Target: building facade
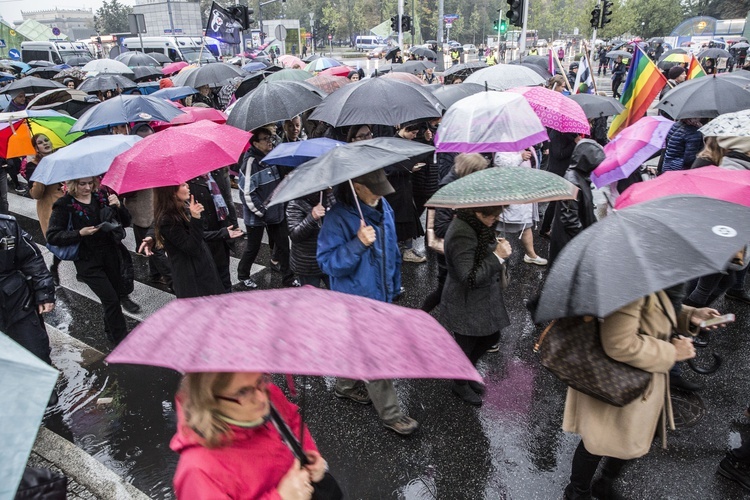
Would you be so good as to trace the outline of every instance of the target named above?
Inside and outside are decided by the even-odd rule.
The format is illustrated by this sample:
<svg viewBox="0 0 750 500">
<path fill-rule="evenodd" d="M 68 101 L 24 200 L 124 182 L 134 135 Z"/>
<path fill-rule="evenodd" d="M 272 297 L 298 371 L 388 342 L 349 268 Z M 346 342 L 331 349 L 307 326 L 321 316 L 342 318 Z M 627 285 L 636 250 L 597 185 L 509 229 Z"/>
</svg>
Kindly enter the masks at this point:
<svg viewBox="0 0 750 500">
<path fill-rule="evenodd" d="M 92 9 L 57 9 L 38 10 L 32 11 L 22 11 L 22 16 L 24 21 L 31 20 L 36 21 L 51 28 L 57 27 L 64 33 L 71 32 L 74 28 L 85 29 L 94 29 L 94 13 Z"/>
<path fill-rule="evenodd" d="M 146 36 L 184 35 L 193 36 L 203 36 L 203 29 L 199 2 L 188 2 L 184 0 L 136 0 L 136 4 L 133 8 L 134 13 L 144 15 L 147 32 Z M 170 9 L 171 11 L 171 22 L 170 19 Z"/>
</svg>

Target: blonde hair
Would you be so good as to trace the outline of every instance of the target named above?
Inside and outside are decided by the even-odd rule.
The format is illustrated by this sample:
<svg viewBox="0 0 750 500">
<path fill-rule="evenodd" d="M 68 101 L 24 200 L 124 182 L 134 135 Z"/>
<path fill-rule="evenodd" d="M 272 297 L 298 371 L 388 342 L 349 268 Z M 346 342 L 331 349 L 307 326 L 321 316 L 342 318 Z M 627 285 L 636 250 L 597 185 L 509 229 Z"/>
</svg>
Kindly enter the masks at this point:
<svg viewBox="0 0 750 500">
<path fill-rule="evenodd" d="M 555 91 L 559 88 L 566 88 L 566 81 L 563 76 L 558 74 L 553 76 L 547 81 L 546 88 Z"/>
<path fill-rule="evenodd" d="M 711 136 L 706 136 L 704 139 L 704 147 L 696 156 L 703 159 L 710 160 L 715 165 L 720 165 L 725 154 L 727 151 L 719 146 L 717 137 Z"/>
<path fill-rule="evenodd" d="M 100 187 L 100 179 L 96 176 L 91 177 L 87 177 L 65 181 L 67 191 L 71 196 L 75 198 L 78 194 L 77 192 L 78 186 L 77 184 L 80 180 L 90 178 L 93 180 L 94 184 L 92 188 L 92 193 L 98 191 Z"/>
<path fill-rule="evenodd" d="M 454 165 L 454 169 L 459 178 L 484 169 L 488 167 L 489 162 L 485 157 L 478 153 L 468 154 L 463 153 L 456 156 Z"/>
<path fill-rule="evenodd" d="M 186 425 L 192 429 L 203 438 L 203 445 L 208 448 L 215 448 L 227 444 L 231 439 L 231 431 L 227 423 L 219 418 L 218 403 L 215 396 L 226 388 L 230 383 L 235 373 L 230 372 L 202 372 L 200 373 L 187 373 L 182 381 L 179 392 Z"/>
</svg>

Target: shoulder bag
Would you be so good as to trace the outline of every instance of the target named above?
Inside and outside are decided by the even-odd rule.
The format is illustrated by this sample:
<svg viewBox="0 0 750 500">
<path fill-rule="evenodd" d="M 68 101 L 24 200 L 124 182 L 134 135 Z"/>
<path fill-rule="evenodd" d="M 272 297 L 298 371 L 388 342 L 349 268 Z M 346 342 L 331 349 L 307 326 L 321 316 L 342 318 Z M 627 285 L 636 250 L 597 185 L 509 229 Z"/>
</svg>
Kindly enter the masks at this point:
<svg viewBox="0 0 750 500">
<path fill-rule="evenodd" d="M 47 241 L 46 246 L 48 250 L 61 260 L 68 260 L 73 261 L 78 260 L 80 247 L 80 241 L 74 244 L 61 246 L 53 245 L 48 242 Z M 69 231 L 73 231 L 74 229 L 72 221 L 72 214 L 70 214 L 67 229 Z"/>
</svg>

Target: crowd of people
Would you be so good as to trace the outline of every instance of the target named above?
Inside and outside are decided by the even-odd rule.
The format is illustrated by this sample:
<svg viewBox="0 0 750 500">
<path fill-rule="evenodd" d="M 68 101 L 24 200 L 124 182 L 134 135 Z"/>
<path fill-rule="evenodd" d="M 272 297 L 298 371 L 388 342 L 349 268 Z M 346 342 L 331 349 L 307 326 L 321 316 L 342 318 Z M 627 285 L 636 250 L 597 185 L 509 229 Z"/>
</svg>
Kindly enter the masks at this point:
<svg viewBox="0 0 750 500">
<path fill-rule="evenodd" d="M 386 125 L 363 123 L 339 128 L 312 120 L 304 113 L 253 129 L 246 151 L 235 163 L 176 185 L 120 194 L 102 186 L 100 177 L 87 176 L 48 186 L 28 180 L 41 161 L 54 152 L 51 139 L 42 133 L 31 138 L 35 154 L 18 163 L 27 186 L 10 173 L 13 185 L 36 201 L 39 224 L 49 246 L 77 248 L 76 275 L 101 301 L 105 337 L 115 346 L 129 334 L 124 313 L 141 310 L 128 296 L 133 290 L 133 255 L 123 244 L 126 228 L 133 226 L 139 258 L 148 258 L 150 279 L 182 298 L 233 293 L 230 255 L 238 256 L 237 276 L 242 290 L 262 288 L 252 275 L 265 233 L 272 251 L 267 264 L 287 287 L 313 286 L 393 303 L 403 294 L 401 266 L 422 266 L 430 258 L 437 259 L 437 288 L 424 299 L 422 310 L 435 313 L 472 364 L 502 348 L 502 332 L 511 322 L 504 305 L 511 248 L 507 235 L 518 235 L 524 254 L 523 265 L 545 267 L 552 263 L 571 240 L 597 221 L 590 175 L 605 159 L 601 118 L 591 119 L 591 135 L 548 129 L 549 140 L 519 151 L 498 153 L 437 153 L 398 163 L 287 203 L 268 206 L 268 199 L 292 169 L 263 161 L 280 144 L 326 136 L 349 144 L 387 136 L 433 145 L 440 117 Z M 611 498 L 613 483 L 626 461 L 645 455 L 669 408 L 669 387 L 692 392 L 701 388 L 681 377 L 677 363 L 696 356 L 691 340 L 671 337 L 672 331 L 695 336 L 700 322 L 720 315 L 712 306 L 722 295 L 745 307 L 750 301 L 745 285 L 747 255 L 725 273 L 701 277 L 678 291 L 656 291 L 601 319 L 601 338 L 609 356 L 653 374 L 648 397 L 618 408 L 569 388 L 562 429 L 581 435 L 565 495 L 567 499 Z M 326 480 L 326 464 L 306 429 L 303 456 L 295 456 L 291 444 L 279 438 L 281 430 L 267 424 L 273 409 L 293 429 L 302 425 L 295 408 L 264 373 L 191 373 L 185 376 L 178 398 L 178 431 L 170 446 L 181 455 L 174 483 L 178 498 L 310 498 Z M 0 216 L 3 247 L 0 278 L 4 290 L 19 290 L 18 300 L 3 303 L 0 328 L 47 363 L 51 363 L 42 314 L 54 308 L 54 289 L 61 284 L 57 255 L 48 270 L 40 250 L 11 216 Z M 565 178 L 578 188 L 577 197 L 541 207 L 535 204 L 428 210 L 426 201 L 442 187 L 484 169 L 512 167 L 543 169 Z M 703 137 L 699 130 L 711 117 L 677 120 L 668 136 L 659 173 L 715 165 L 728 169 L 750 169 L 749 137 Z M 402 410 L 392 380 L 355 380 L 339 377 L 332 392 L 339 398 L 374 407 L 384 427 L 404 437 L 415 432 L 420 424 Z M 722 463 L 722 472 L 748 486 L 750 453 L 745 446 L 730 452 Z M 467 404 L 481 406 L 486 387 L 481 383 L 454 380 L 450 391 Z M 147 137 L 156 133 L 152 122 L 113 123 L 107 131 Z M 186 105 L 221 108 L 216 90 L 205 85 Z M 601 51 L 599 73 L 611 70 L 615 98 L 626 69 L 621 57 L 603 66 Z M 570 74 L 551 76 L 546 87 L 561 93 Z M 677 65 L 669 70 L 670 87 L 681 84 L 685 69 Z M 14 97 L 6 111 L 24 110 L 27 97 L 22 93 Z M 439 242 L 423 252 L 419 242 L 424 235 Z M 600 480 L 591 484 L 602 457 L 607 457 Z M 231 183 L 238 189 L 242 213 L 236 212 Z M 15 268 L 31 277 L 30 287 L 19 281 Z M 348 78 L 355 81 L 365 75 L 353 70 Z M 431 83 L 434 72 L 425 70 L 423 78 Z M 577 66 L 569 66 L 574 80 Z M 244 238 L 244 248 L 234 244 Z"/>
</svg>

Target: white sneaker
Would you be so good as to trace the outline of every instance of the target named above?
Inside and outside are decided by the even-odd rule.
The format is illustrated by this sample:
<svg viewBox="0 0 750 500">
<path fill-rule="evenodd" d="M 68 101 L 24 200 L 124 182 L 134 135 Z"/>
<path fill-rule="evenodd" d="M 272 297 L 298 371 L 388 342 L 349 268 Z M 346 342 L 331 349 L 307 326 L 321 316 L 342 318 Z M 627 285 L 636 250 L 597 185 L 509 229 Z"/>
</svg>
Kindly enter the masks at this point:
<svg viewBox="0 0 750 500">
<path fill-rule="evenodd" d="M 407 249 L 403 254 L 403 262 L 421 263 L 426 262 L 427 259 L 426 256 L 421 256 L 412 249 Z"/>
<path fill-rule="evenodd" d="M 534 264 L 540 266 L 544 266 L 548 264 L 548 260 L 538 256 L 536 258 L 532 258 L 527 255 L 524 255 L 524 262 L 530 264 Z"/>
</svg>

